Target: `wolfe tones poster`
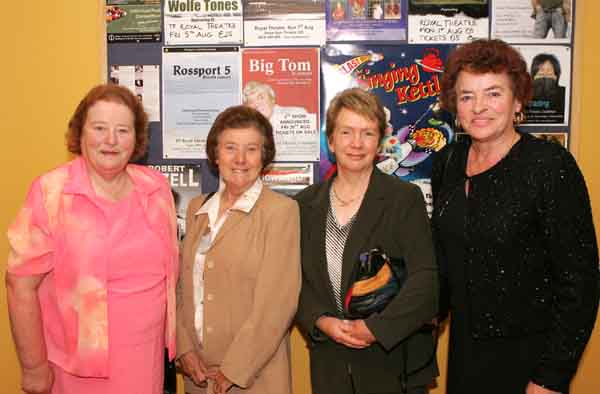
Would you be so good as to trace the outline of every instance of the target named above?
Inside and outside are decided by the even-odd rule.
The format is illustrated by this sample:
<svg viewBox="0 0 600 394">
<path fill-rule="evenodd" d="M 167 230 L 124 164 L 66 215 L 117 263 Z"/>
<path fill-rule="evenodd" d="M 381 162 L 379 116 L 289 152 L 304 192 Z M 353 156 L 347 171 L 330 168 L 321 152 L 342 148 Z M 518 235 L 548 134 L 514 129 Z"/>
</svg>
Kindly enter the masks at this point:
<svg viewBox="0 0 600 394">
<path fill-rule="evenodd" d="M 442 74 L 444 70 L 444 63 L 451 46 L 447 45 L 431 46 L 427 45 L 419 46 L 414 45 L 394 46 L 338 44 L 325 47 L 320 58 L 323 76 L 322 89 L 322 118 L 329 103 L 338 92 L 350 87 L 360 87 L 378 96 L 385 108 L 388 124 L 377 158 L 377 165 L 382 171 L 419 185 L 431 210 L 431 196 L 430 177 L 432 156 L 454 139 L 454 132 L 450 124 L 450 116 L 439 109 L 438 99 Z M 335 172 L 334 158 L 329 153 L 323 124 L 321 131 L 321 156 L 319 172 L 320 179 L 327 179 Z"/>
<path fill-rule="evenodd" d="M 242 103 L 257 109 L 270 120 L 273 126 L 277 161 L 319 161 L 319 131 L 318 127 L 319 89 L 319 52 L 317 48 L 258 48 L 256 49 L 244 49 L 242 55 Z"/>
<path fill-rule="evenodd" d="M 164 13 L 165 45 L 192 45 L 241 44 L 243 36 L 242 31 L 243 27 L 242 20 L 243 13 L 241 0 L 164 0 Z"/>
</svg>

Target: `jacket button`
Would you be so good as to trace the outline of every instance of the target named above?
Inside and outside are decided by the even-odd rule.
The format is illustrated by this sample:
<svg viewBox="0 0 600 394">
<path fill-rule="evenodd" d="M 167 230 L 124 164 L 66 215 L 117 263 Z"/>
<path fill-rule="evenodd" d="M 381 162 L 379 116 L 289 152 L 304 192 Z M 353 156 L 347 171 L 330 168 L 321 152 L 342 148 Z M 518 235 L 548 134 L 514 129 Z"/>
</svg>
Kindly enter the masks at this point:
<svg viewBox="0 0 600 394">
<path fill-rule="evenodd" d="M 214 299 L 213 295 L 209 293 L 208 295 L 207 293 L 207 298 L 206 296 L 207 301 L 212 301 Z"/>
<path fill-rule="evenodd" d="M 214 268 L 214 262 L 211 260 L 209 260 L 206 265 L 207 265 L 207 268 L 210 269 Z"/>
<path fill-rule="evenodd" d="M 213 329 L 211 326 L 207 326 L 206 328 L 206 332 L 208 333 L 212 333 Z"/>
</svg>

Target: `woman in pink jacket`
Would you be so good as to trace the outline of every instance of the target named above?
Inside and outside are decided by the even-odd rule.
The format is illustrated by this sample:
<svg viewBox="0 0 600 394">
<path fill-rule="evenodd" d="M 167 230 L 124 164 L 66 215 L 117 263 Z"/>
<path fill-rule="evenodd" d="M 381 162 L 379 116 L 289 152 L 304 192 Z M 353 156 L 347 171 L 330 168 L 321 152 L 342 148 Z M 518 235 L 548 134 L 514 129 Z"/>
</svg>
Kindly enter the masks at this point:
<svg viewBox="0 0 600 394">
<path fill-rule="evenodd" d="M 124 393 L 157 394 L 162 392 L 164 346 L 168 347 L 170 356 L 174 356 L 174 300 L 178 266 L 175 213 L 169 185 L 159 172 L 130 163 L 144 155 L 148 144 L 148 120 L 141 104 L 128 89 L 114 85 L 101 85 L 94 88 L 83 98 L 70 121 L 67 139 L 68 150 L 77 155 L 75 159 L 39 177 L 33 182 L 23 207 L 8 231 L 10 250 L 7 276 L 8 304 L 13 336 L 22 370 L 22 388 L 25 393 Z"/>
</svg>

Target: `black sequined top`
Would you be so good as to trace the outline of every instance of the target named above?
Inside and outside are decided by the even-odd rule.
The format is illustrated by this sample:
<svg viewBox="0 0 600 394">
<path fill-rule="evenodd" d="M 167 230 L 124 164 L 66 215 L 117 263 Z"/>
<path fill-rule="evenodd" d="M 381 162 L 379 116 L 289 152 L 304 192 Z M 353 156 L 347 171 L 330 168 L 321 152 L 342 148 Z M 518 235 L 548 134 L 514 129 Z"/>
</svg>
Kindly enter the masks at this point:
<svg viewBox="0 0 600 394">
<path fill-rule="evenodd" d="M 456 229 L 443 228 L 454 221 L 443 220 L 450 202 L 460 193 L 464 194 L 466 178 L 465 168 L 470 142 L 468 138 L 444 148 L 435 158 L 432 171 L 432 186 L 434 205 L 432 220 L 442 280 L 442 299 L 447 302 L 453 298 L 448 285 L 448 269 L 464 269 L 461 292 L 467 305 L 461 305 L 468 315 L 472 337 L 476 339 L 525 336 L 534 333 L 545 333 L 547 340 L 545 350 L 532 376 L 532 380 L 547 387 L 567 388 L 595 323 L 599 297 L 598 252 L 589 198 L 583 177 L 571 154 L 558 144 L 541 140 L 523 133 L 521 138 L 503 159 L 490 169 L 471 178 L 464 219 L 456 224 L 464 227 L 464 250 L 453 254 L 463 261 L 448 261 L 448 252 L 454 247 L 443 234 L 456 233 Z"/>
</svg>

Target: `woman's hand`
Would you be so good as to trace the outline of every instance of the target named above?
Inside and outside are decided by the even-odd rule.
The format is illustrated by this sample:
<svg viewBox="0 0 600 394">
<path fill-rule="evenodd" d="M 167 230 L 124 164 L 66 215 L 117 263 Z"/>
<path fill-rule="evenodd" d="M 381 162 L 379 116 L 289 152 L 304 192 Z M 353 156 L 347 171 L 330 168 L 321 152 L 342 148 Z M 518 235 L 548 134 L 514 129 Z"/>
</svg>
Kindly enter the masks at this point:
<svg viewBox="0 0 600 394">
<path fill-rule="evenodd" d="M 189 351 L 179 358 L 179 363 L 185 375 L 191 378 L 194 383 L 198 386 L 202 387 L 206 387 L 207 383 L 206 381 L 207 377 L 207 370 L 205 365 L 198 354 L 194 351 Z"/>
<path fill-rule="evenodd" d="M 44 362 L 43 364 L 32 368 L 22 368 L 22 377 L 21 386 L 24 393 L 29 394 L 46 394 L 50 393 L 54 380 L 54 374 L 48 362 Z"/>
<path fill-rule="evenodd" d="M 527 386 L 525 394 L 561 394 L 538 385 L 530 381 Z"/>
<path fill-rule="evenodd" d="M 376 341 L 375 337 L 365 323 L 363 319 L 351 321 L 351 329 L 350 333 L 352 337 L 364 341 L 370 345 Z"/>
<path fill-rule="evenodd" d="M 225 394 L 234 384 L 224 375 L 220 369 L 216 369 L 216 370 L 209 372 L 209 378 L 214 381 L 214 394 Z"/>
<path fill-rule="evenodd" d="M 357 338 L 352 335 L 355 329 L 353 326 L 354 324 L 352 321 L 344 320 L 329 316 L 320 316 L 315 323 L 318 328 L 330 338 L 336 342 L 351 348 L 360 349 L 368 347 L 371 343 L 362 338 Z"/>
</svg>

